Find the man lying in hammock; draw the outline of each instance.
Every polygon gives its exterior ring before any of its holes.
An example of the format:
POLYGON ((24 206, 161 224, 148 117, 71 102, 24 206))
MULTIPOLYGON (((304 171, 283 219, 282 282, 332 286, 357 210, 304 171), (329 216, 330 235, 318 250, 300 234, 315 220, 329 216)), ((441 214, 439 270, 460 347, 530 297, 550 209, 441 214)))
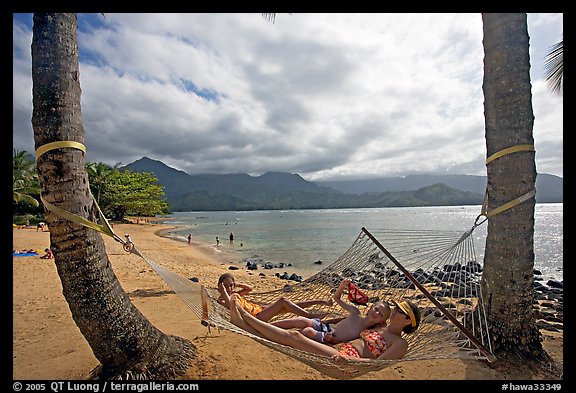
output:
POLYGON ((295 303, 283 297, 264 307, 246 300, 243 296, 252 291, 253 287, 247 284, 236 282, 234 276, 229 273, 224 273, 219 277, 218 284, 218 289, 220 293, 220 297, 217 301, 227 307, 230 307, 230 303, 231 299, 235 299, 238 304, 245 310, 258 319, 265 321, 269 321, 272 317, 285 313, 292 313, 310 318, 323 318, 327 313, 316 314, 306 311, 305 308, 315 305, 323 305, 332 306, 333 302, 331 297, 326 300, 312 300, 295 303), (240 290, 234 291, 238 288, 240 290))
POLYGON ((401 359, 407 353, 408 343, 402 336, 402 332, 409 334, 413 332, 418 328, 421 316, 418 307, 410 301, 394 302, 395 306, 391 313, 388 325, 380 324, 372 328, 362 331, 359 338, 332 346, 324 344, 309 338, 295 330, 286 330, 255 318, 236 303, 235 299, 231 299, 230 306, 231 322, 237 326, 254 334, 274 342, 319 355, 330 357, 336 362, 344 358, 353 358, 357 360, 367 360, 371 359, 384 360, 401 359))
POLYGON ((323 322, 320 318, 311 318, 299 317, 280 320, 272 322, 273 325, 285 329, 297 328, 304 335, 319 342, 334 344, 345 342, 359 337, 362 331, 379 324, 385 324, 390 315, 390 306, 384 302, 377 302, 373 304, 367 312, 365 316, 361 315, 360 309, 352 304, 344 302, 341 298, 345 288, 355 288, 349 279, 342 280, 332 298, 345 310, 350 314, 347 317, 343 318, 332 324, 323 322))

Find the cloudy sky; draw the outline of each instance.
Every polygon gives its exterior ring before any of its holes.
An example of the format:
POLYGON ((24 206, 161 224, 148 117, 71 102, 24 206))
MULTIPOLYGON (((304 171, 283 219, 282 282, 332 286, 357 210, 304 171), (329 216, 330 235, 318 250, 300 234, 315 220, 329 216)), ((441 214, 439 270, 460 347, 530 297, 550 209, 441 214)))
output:
MULTIPOLYGON (((480 14, 348 14, 344 13, 278 14, 274 24, 259 14, 111 14, 79 14, 79 45, 83 119, 86 133, 87 161, 125 165, 145 156, 191 174, 208 173, 248 173, 255 176, 270 171, 297 173, 310 181, 399 176, 418 173, 486 175, 482 81, 483 73, 482 20, 480 14)), ((551 46, 563 39, 563 14, 528 14, 537 171, 563 177, 563 95, 553 94, 545 81, 544 59, 551 46)), ((32 14, 13 14, 13 148, 33 152, 31 58, 32 14)))

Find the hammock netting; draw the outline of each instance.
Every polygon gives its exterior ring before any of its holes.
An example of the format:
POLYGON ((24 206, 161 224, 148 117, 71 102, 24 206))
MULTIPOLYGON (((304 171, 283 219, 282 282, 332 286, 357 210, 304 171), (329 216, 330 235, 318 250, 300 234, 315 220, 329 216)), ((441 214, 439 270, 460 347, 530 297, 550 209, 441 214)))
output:
MULTIPOLYGON (((124 249, 140 256, 163 278, 209 329, 215 327, 248 336, 262 344, 307 364, 328 376, 340 379, 357 377, 369 372, 379 370, 400 361, 446 358, 495 360, 491 346, 484 304, 480 288, 482 265, 476 256, 473 235, 474 229, 489 217, 511 208, 535 196, 536 190, 532 190, 491 211, 487 210, 487 198, 473 227, 463 234, 457 231, 395 230, 383 230, 372 233, 363 228, 349 249, 333 263, 304 281, 274 291, 251 293, 245 297, 249 300, 264 306, 283 296, 295 302, 328 298, 343 279, 349 279, 373 301, 398 301, 409 299, 418 305, 422 315, 420 326, 414 333, 404 336, 409 344, 407 353, 401 360, 346 360, 344 364, 333 362, 329 357, 312 354, 270 341, 238 328, 230 322, 229 310, 215 301, 220 296, 216 288, 207 288, 161 266, 140 254, 128 236, 124 242, 114 232, 96 202, 100 225, 51 204, 39 196, 47 209, 60 216, 106 234, 124 244, 124 249), (479 216, 484 216, 485 220, 478 223, 479 216)), ((36 159, 48 151, 65 147, 80 149, 85 153, 85 146, 75 141, 59 141, 44 145, 36 150, 36 159)), ((514 146, 499 151, 486 158, 487 164, 504 155, 522 151, 534 151, 534 146, 526 144, 514 146)), ((327 318, 345 317, 341 308, 335 303, 333 306, 321 306, 313 311, 327 313, 327 318)), ((285 313, 274 318, 279 319, 293 316, 285 313)))
MULTIPOLYGON (((357 306, 365 313, 373 302, 409 299, 418 305, 422 316, 420 325, 416 332, 402 336, 409 342, 408 353, 401 360, 348 360, 337 364, 328 357, 310 353, 277 343, 255 335, 236 326, 230 322, 229 310, 216 301, 219 296, 218 288, 207 288, 173 272, 143 257, 172 288, 208 328, 223 329, 250 337, 260 343, 306 364, 326 375, 339 379, 354 378, 370 372, 380 370, 398 362, 441 358, 495 360, 491 346, 480 285, 482 266, 476 257, 473 236, 474 227, 467 232, 418 230, 380 230, 372 233, 363 228, 351 246, 342 256, 322 270, 304 281, 286 285, 278 290, 248 294, 244 297, 252 302, 267 306, 282 296, 295 302, 329 298, 344 278, 349 279, 368 296, 369 300, 366 306, 357 306)), ((334 305, 309 307, 308 311, 327 314, 325 319, 346 317, 347 313, 334 302, 334 305)), ((276 320, 295 316, 291 314, 281 314, 271 320, 276 320)))

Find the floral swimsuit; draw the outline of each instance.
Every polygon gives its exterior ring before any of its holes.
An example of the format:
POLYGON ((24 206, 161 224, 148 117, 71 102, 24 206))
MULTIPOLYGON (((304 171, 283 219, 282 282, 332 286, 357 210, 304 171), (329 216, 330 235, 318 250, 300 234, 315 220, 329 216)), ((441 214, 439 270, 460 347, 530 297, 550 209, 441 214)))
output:
MULTIPOLYGON (((370 330, 366 329, 360 333, 360 337, 363 338, 367 347, 375 358, 378 358, 387 348, 386 342, 382 336, 378 331, 374 330, 370 330)), ((359 358, 361 357, 357 350, 349 343, 342 343, 335 346, 335 347, 339 352, 340 355, 353 358, 359 358)))
POLYGON ((378 331, 374 330, 364 330, 360 333, 360 337, 364 339, 366 345, 375 358, 378 358, 382 353, 386 351, 387 345, 383 337, 378 331))

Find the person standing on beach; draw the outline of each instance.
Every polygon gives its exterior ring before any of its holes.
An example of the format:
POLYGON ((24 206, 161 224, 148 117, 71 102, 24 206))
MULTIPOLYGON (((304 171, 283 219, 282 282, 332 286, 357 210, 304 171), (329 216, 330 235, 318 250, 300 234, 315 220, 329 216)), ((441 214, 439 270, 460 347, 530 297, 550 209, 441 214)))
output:
POLYGON ((230 243, 233 243, 234 239, 234 236, 232 232, 231 232, 229 236, 230 243))
POLYGON ((216 246, 218 247, 220 243, 219 237, 217 235, 216 237, 216 246))
POLYGON ((332 306, 333 302, 332 297, 326 300, 312 300, 295 303, 283 297, 281 297, 272 303, 264 306, 246 300, 243 296, 254 290, 251 285, 234 281, 235 277, 230 273, 224 273, 219 277, 218 284, 218 289, 221 296, 216 300, 225 307, 230 308, 232 299, 241 307, 255 317, 263 321, 267 322, 274 316, 285 313, 292 313, 309 318, 323 318, 327 313, 311 313, 303 309, 314 305, 321 305, 332 306), (235 291, 238 287, 239 291, 235 291))
POLYGON ((190 233, 188 236, 188 243, 190 246, 191 242, 192 236, 190 233))

